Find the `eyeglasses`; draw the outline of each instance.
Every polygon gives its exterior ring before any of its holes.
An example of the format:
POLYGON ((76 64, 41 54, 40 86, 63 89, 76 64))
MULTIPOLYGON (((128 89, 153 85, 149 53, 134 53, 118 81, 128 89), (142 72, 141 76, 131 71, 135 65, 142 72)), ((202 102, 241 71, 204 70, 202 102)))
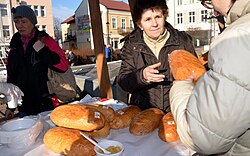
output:
POLYGON ((213 9, 213 6, 211 0, 201 0, 201 4, 206 8, 209 9, 213 9))

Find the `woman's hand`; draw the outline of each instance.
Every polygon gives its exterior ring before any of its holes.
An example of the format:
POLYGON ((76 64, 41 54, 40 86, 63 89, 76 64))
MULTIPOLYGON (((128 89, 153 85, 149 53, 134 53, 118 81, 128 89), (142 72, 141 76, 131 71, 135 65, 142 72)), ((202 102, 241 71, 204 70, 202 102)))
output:
POLYGON ((164 81, 165 75, 161 74, 159 74, 159 72, 156 68, 160 67, 161 65, 160 61, 159 63, 154 64, 147 67, 143 70, 143 77, 146 82, 160 82, 164 81))

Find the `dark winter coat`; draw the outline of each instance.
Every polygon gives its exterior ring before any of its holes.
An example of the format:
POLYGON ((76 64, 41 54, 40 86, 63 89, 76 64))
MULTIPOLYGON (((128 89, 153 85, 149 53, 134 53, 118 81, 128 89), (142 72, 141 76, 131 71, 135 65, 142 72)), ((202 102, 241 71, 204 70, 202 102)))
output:
POLYGON ((14 34, 10 43, 10 49, 7 66, 8 82, 18 86, 22 90, 24 94, 22 105, 17 109, 22 112, 33 114, 52 109, 52 104, 50 99, 48 99, 48 95, 47 80, 48 80, 47 73, 49 67, 53 69, 61 72, 65 72, 68 67, 68 62, 62 50, 59 46, 54 39, 44 32, 36 30, 34 37, 30 40, 26 48, 26 51, 24 51, 23 44, 20 33, 14 34), (43 36, 45 36, 43 41, 45 45, 40 51, 36 52, 33 48, 34 43, 43 36))
POLYGON ((174 50, 184 49, 192 53, 196 56, 192 42, 192 40, 190 36, 184 32, 179 31, 175 29, 167 22, 165 26, 170 33, 170 37, 160 51, 158 60, 157 58, 146 44, 143 39, 143 32, 138 28, 126 37, 124 45, 122 49, 122 63, 119 75, 117 76, 117 80, 122 89, 132 94, 130 101, 130 104, 137 105, 142 109, 154 107, 170 112, 169 101, 169 91, 172 85, 173 80, 173 76, 170 70, 168 59, 168 55, 174 50), (159 62, 163 63, 158 70, 165 75, 165 81, 158 83, 149 83, 144 81, 143 76, 143 69, 150 65, 154 64, 159 62))

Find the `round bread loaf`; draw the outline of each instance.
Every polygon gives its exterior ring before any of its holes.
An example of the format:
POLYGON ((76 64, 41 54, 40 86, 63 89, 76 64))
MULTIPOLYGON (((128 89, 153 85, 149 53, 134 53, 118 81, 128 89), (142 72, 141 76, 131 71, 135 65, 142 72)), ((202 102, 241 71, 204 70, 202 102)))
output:
POLYGON ((135 135, 140 136, 148 134, 155 130, 159 125, 159 123, 161 119, 164 115, 164 113, 162 110, 155 108, 151 108, 142 111, 135 116, 132 121, 129 128, 130 133, 135 135))
POLYGON ((112 130, 113 129, 119 129, 124 128, 129 126, 132 120, 135 116, 137 114, 142 110, 137 106, 133 105, 129 105, 129 106, 122 109, 117 110, 115 113, 115 115, 114 120, 109 123, 112 130))
POLYGON ((179 138, 176 128, 176 126, 175 121, 171 112, 168 113, 162 117, 161 121, 160 122, 158 132, 158 136, 159 136, 161 140, 168 142, 174 142, 178 140, 179 138))
POLYGON ((46 147, 54 152, 69 156, 95 156, 94 147, 95 146, 86 139, 80 135, 80 131, 79 130, 71 129, 60 127, 56 127, 47 131, 44 136, 43 140, 46 147))
POLYGON ((68 104, 66 105, 62 105, 58 107, 55 108, 51 113, 50 117, 53 122, 55 125, 63 127, 76 129, 86 131, 91 131, 103 128, 105 123, 105 117, 100 112, 95 109, 83 105, 77 104, 68 104))
POLYGON ((195 84, 201 75, 202 76, 206 71, 205 67, 202 64, 194 55, 189 52, 185 50, 175 50, 169 54, 168 58, 171 70, 175 79, 178 80, 184 80, 193 79, 194 81, 195 84))

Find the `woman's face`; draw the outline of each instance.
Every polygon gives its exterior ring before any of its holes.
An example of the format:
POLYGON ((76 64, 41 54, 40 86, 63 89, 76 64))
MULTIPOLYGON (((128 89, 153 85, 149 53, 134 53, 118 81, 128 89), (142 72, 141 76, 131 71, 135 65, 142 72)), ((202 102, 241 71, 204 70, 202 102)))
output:
POLYGON ((164 26, 165 22, 165 18, 161 10, 155 10, 147 9, 142 15, 141 19, 138 24, 138 27, 146 33, 151 39, 156 40, 158 39, 161 34, 163 34, 165 28, 164 26))
POLYGON ((14 19, 15 26, 18 31, 21 35, 27 36, 27 35, 31 34, 32 30, 34 29, 34 25, 32 23, 28 18, 24 17, 18 17, 14 19))

